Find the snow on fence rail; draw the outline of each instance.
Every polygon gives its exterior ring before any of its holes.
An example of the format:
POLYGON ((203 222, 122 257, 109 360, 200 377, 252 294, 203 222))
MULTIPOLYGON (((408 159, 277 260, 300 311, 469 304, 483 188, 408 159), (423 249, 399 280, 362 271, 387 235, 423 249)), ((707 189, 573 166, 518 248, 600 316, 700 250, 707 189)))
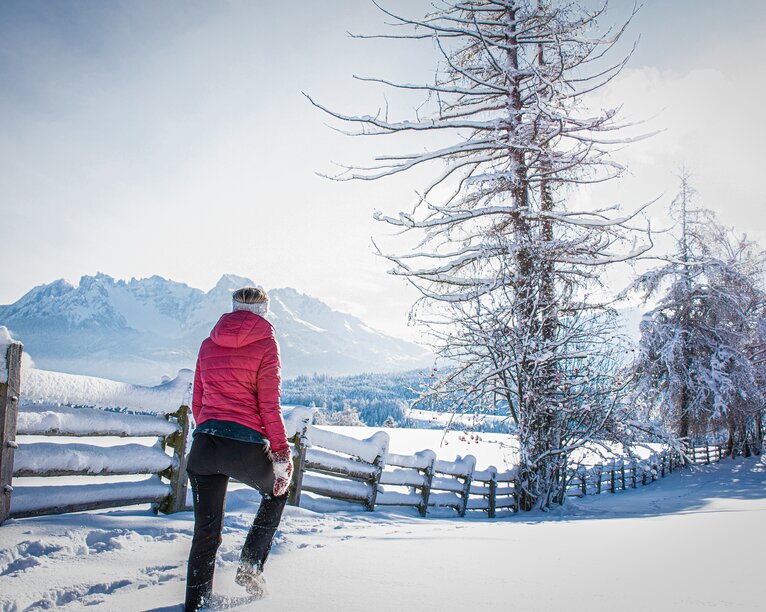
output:
POLYGON ((179 371, 177 377, 157 386, 149 387, 114 381, 97 377, 77 375, 35 369, 31 368, 24 371, 23 396, 25 402, 38 402, 63 405, 85 406, 93 408, 113 408, 162 415, 176 412, 179 405, 190 405, 193 374, 192 370, 184 369, 179 371))
POLYGON ((0 523, 7 519, 147 503, 152 503, 157 510, 168 513, 185 509, 187 482, 185 470, 185 460, 189 426, 188 404, 190 376, 182 370, 178 378, 157 387, 141 387, 98 378, 71 375, 32 369, 24 371, 23 390, 20 370, 21 344, 12 342, 3 352, 4 380, 0 385, 0 523), (13 477, 90 476, 151 475, 149 479, 121 482, 51 486, 13 486, 13 477), (83 443, 19 442, 16 435, 69 436, 158 437, 155 446, 130 443, 105 447, 83 443), (106 409, 121 409, 117 413, 106 409))

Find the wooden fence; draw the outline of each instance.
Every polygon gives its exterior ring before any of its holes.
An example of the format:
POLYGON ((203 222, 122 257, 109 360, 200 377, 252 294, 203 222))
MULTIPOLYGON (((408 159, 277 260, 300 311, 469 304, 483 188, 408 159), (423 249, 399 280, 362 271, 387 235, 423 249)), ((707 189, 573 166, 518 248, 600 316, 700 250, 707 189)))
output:
MULTIPOLYGON (((185 466, 190 419, 186 404, 164 418, 155 414, 131 414, 92 408, 37 404, 19 410, 21 386, 20 374, 21 345, 15 342, 7 348, 5 375, 0 381, 0 523, 8 517, 23 517, 121 506, 151 502, 158 511, 169 513, 185 509, 187 482, 185 466), (141 481, 57 486, 13 486, 13 477, 87 476, 125 475, 129 474, 153 475, 141 481), (81 443, 18 442, 16 435, 71 436, 158 437, 157 445, 121 444, 107 447, 81 443)), ((393 506, 415 507, 422 517, 433 507, 453 508, 459 516, 483 516, 495 518, 519 511, 517 471, 500 472, 493 466, 477 471, 474 456, 458 457, 453 461, 440 461, 430 449, 407 456, 388 452, 389 436, 380 430, 364 441, 311 425, 312 411, 301 406, 285 411, 285 423, 293 447, 294 475, 288 503, 298 506, 304 493, 361 504, 368 510, 393 506)), ((569 496, 613 493, 648 484, 689 463, 711 463, 725 456, 721 445, 690 446, 684 454, 664 451, 641 461, 618 461, 570 470, 560 477, 565 479, 564 492, 569 496)), ((67 398, 68 403, 78 403, 76 398, 67 398)))
POLYGON ((693 464, 708 464, 722 460, 726 456, 725 445, 724 443, 712 445, 706 443, 702 445, 689 446, 686 453, 688 461, 693 464))
POLYGON ((606 492, 612 493, 649 484, 659 478, 663 478, 685 464, 683 456, 678 453, 663 451, 644 460, 636 460, 628 462, 623 460, 615 460, 606 464, 599 464, 589 467, 582 466, 570 472, 567 477, 566 492, 568 496, 582 497, 586 495, 599 494, 606 492))
POLYGON ((643 460, 636 460, 628 462, 624 460, 615 460, 606 464, 600 464, 590 467, 581 467, 568 473, 566 489, 567 495, 577 497, 605 492, 613 493, 650 484, 656 480, 662 478, 676 470, 690 465, 709 464, 720 461, 726 456, 724 444, 688 444, 682 452, 674 451, 663 451, 643 460))
POLYGON ((429 507, 441 506, 455 509, 461 517, 466 515, 476 460, 471 456, 451 461, 438 460, 434 452, 427 450, 411 455, 400 455, 388 452, 389 435, 379 431, 366 440, 360 440, 311 426, 311 410, 295 406, 286 418, 286 423, 294 448, 294 476, 288 503, 298 506, 304 492, 340 500, 359 503, 369 510, 384 506, 407 506, 416 508, 424 517, 429 507))
MULTIPOLYGON (((302 492, 306 491, 325 497, 362 504, 368 510, 389 506, 407 506, 416 508, 423 517, 431 507, 452 507, 459 516, 478 515, 493 518, 517 512, 519 484, 516 470, 500 472, 493 466, 483 470, 475 470, 475 459, 470 455, 451 462, 438 460, 433 450, 425 450, 413 455, 401 455, 388 452, 388 436, 382 431, 365 440, 359 440, 312 426, 310 410, 295 407, 286 419, 294 448, 294 479, 288 503, 299 506, 302 492)), ((663 451, 641 460, 620 460, 568 470, 564 490, 567 496, 576 497, 618 492, 647 485, 687 465, 718 461, 725 456, 721 445, 688 446, 684 452, 663 451)))
POLYGON ((186 447, 190 423, 188 407, 182 404, 175 412, 164 416, 116 412, 84 407, 74 408, 50 404, 37 404, 20 407, 21 379, 20 363, 22 350, 21 344, 13 343, 6 349, 7 379, 0 383, 0 486, 2 496, 0 506, 0 524, 6 519, 71 512, 146 503, 152 503, 157 511, 169 513, 185 509, 187 482, 185 467, 186 447), (153 475, 149 479, 99 484, 16 486, 11 479, 23 477, 131 475, 153 475), (16 437, 26 435, 53 437, 157 437, 159 441, 153 446, 138 444, 120 444, 108 446, 67 442, 21 442, 16 437))

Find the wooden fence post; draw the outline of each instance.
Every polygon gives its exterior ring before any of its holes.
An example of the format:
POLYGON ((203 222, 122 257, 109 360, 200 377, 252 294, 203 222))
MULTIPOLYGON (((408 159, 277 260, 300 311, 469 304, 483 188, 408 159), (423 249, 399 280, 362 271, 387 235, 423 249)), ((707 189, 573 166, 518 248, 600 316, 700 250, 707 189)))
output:
POLYGON ((370 478, 369 482, 372 488, 372 492, 368 501, 365 505, 368 511, 374 511, 379 486, 383 467, 384 458, 379 454, 374 460, 373 464, 376 468, 375 474, 370 478))
POLYGON ((602 484, 601 479, 602 481, 603 465, 599 463, 595 468, 596 479, 597 487, 597 494, 601 494, 602 490, 602 484))
POLYGON ((488 518, 495 518, 496 514, 497 481, 497 473, 495 469, 490 469, 490 479, 488 483, 489 492, 488 497, 488 510, 487 508, 488 518))
POLYGON ((8 347, 6 353, 6 369, 7 379, 5 383, 0 383, 0 525, 7 519, 10 513, 11 497, 13 489, 12 484, 14 452, 17 447, 16 439, 16 432, 18 409, 20 398, 20 387, 22 344, 14 341, 8 347))
POLYGON ((163 440, 163 448, 171 447, 174 452, 174 463, 164 475, 168 476, 170 480, 171 494, 159 504, 159 509, 164 515, 185 510, 188 484, 188 476, 186 472, 187 456, 187 446, 190 426, 189 407, 183 404, 177 411, 166 416, 168 420, 174 417, 180 429, 163 440))
POLYGON ((610 492, 615 494, 616 490, 616 481, 615 464, 613 459, 610 474, 610 492))
POLYGON ((299 506, 302 487, 302 481, 305 468, 305 462, 307 443, 307 438, 306 434, 308 425, 304 425, 300 433, 296 434, 293 439, 296 453, 293 456, 293 475, 288 494, 288 504, 294 506, 299 506))
POLYGON ((710 448, 708 443, 706 441, 705 448, 706 464, 710 465, 710 448))
POLYGON ((581 489, 582 495, 584 498, 587 494, 587 470, 580 467, 581 485, 581 489))
POLYGON ((475 458, 471 466, 470 471, 466 472, 462 495, 463 499, 462 505, 460 509, 458 509, 458 514, 461 518, 465 516, 467 509, 469 498, 473 472, 475 468, 475 458))
POLYGON ((631 464, 632 487, 632 488, 636 488, 637 486, 637 465, 635 460, 633 460, 631 464))
POLYGON ((420 516, 425 517, 427 513, 432 483, 434 475, 434 466, 436 458, 435 454, 432 453, 428 465, 424 468, 425 484, 423 485, 421 494, 422 498, 418 508, 420 516))
POLYGON ((620 468, 621 474, 621 479, 622 491, 626 490, 626 486, 625 471, 624 461, 621 460, 621 464, 620 468))

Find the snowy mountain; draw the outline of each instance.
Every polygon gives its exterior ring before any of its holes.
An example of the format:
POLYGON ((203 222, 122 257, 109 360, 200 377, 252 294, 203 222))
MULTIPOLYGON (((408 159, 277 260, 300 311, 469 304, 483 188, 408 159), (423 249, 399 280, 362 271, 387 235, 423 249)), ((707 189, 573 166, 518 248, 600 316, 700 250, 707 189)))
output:
MULTIPOLYGON (((67 372, 97 375, 130 382, 151 383, 184 367, 193 367, 199 346, 221 314, 230 310, 231 291, 253 282, 248 279, 227 274, 208 292, 156 276, 145 279, 117 280, 105 274, 81 277, 78 287, 62 280, 36 287, 13 304, 0 306, 0 324, 8 327, 33 357, 38 367, 67 372)), ((373 330, 356 317, 332 309, 321 301, 290 288, 270 290, 272 320, 280 343, 284 377, 318 373, 340 375, 367 372, 399 371, 428 365, 431 353, 421 347, 373 330)))

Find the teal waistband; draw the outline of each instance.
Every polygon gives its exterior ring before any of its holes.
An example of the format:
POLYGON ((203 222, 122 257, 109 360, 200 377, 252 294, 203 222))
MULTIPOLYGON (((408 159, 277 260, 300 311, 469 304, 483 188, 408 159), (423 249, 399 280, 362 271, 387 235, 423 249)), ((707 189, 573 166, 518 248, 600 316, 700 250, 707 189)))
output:
POLYGON ((236 422, 214 419, 208 419, 194 429, 193 436, 200 432, 211 435, 248 442, 261 443, 265 442, 264 436, 256 430, 236 422))

